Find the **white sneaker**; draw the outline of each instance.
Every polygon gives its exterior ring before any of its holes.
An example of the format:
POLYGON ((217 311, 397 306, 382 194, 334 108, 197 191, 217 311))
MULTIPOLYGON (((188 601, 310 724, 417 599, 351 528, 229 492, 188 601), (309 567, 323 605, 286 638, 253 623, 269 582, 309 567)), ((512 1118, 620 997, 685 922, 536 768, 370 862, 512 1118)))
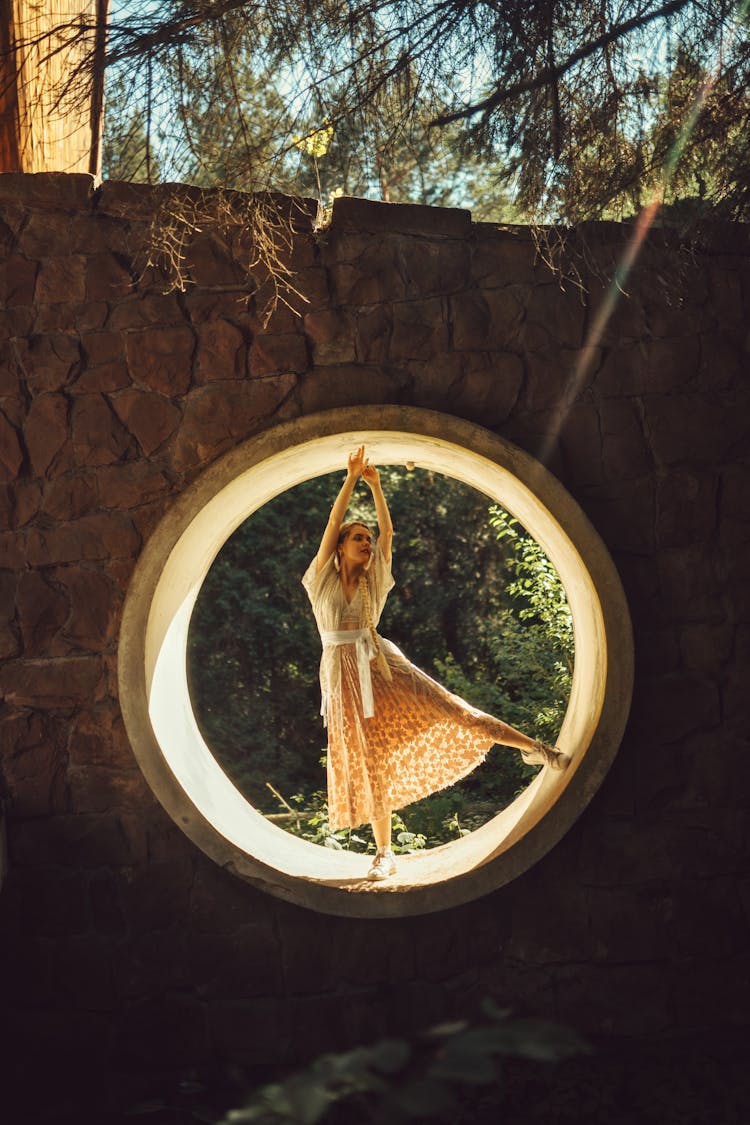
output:
POLYGON ((392 849, 386 849, 376 853, 367 875, 367 879, 375 881, 381 881, 386 879, 395 873, 396 869, 395 857, 392 849))

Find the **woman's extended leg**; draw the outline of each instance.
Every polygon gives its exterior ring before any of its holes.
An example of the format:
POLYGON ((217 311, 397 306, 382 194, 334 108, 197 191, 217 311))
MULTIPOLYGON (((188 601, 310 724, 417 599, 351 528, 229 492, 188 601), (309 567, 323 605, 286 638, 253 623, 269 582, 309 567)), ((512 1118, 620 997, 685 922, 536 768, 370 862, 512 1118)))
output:
POLYGON ((565 769, 569 763, 568 755, 538 740, 533 739, 516 730, 500 720, 493 720, 493 731, 499 743, 519 749, 524 760, 528 764, 539 764, 548 765, 555 769, 565 769))
POLYGON ((382 852, 391 848, 391 814, 389 813, 372 821, 372 828, 377 850, 382 852))

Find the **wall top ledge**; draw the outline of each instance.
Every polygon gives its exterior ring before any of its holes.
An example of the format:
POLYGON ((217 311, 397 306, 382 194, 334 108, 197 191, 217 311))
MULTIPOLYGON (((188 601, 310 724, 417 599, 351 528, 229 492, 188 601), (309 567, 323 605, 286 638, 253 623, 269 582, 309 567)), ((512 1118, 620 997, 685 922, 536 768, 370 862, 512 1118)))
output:
MULTIPOLYGON (((48 172, 40 173, 0 173, 0 204, 19 204, 44 210, 86 210, 128 219, 152 219, 161 192, 175 191, 210 213, 212 197, 222 195, 230 200, 264 199, 300 233, 311 232, 321 221, 318 200, 271 192, 255 194, 217 189, 202 189, 186 184, 151 184, 122 181, 99 182, 93 175, 80 173, 48 172)), ((357 197, 335 198, 329 231, 335 234, 349 233, 418 235, 434 239, 465 239, 471 235, 515 241, 532 236, 530 226, 473 221, 470 210, 405 203, 390 203, 357 197)), ((648 242, 674 249, 685 245, 711 253, 742 257, 750 254, 750 223, 706 218, 697 220, 686 232, 675 226, 655 224, 648 232, 648 242)), ((590 220, 567 229, 574 238, 605 245, 619 243, 631 237, 636 221, 590 220)), ((542 228, 561 232, 561 227, 542 228)))
POLYGON ((457 208, 446 208, 406 203, 390 203, 355 197, 342 196, 334 200, 330 229, 335 233, 349 231, 374 233, 381 232, 424 235, 432 237, 465 238, 470 232, 472 224, 470 211, 457 208))
POLYGON ((97 191, 96 200, 97 212, 124 218, 152 218, 156 206, 162 200, 166 200, 171 193, 201 209, 210 212, 212 200, 225 199, 229 204, 235 203, 240 207, 252 199, 269 205, 276 214, 290 221, 294 229, 300 231, 310 230, 318 220, 319 206, 317 200, 304 197, 294 197, 275 192, 246 193, 215 188, 202 188, 180 183, 151 184, 120 181, 105 181, 97 191))
POLYGON ((18 203, 60 209, 90 207, 96 187, 96 180, 94 176, 86 173, 43 172, 45 173, 0 173, 0 203, 18 203))

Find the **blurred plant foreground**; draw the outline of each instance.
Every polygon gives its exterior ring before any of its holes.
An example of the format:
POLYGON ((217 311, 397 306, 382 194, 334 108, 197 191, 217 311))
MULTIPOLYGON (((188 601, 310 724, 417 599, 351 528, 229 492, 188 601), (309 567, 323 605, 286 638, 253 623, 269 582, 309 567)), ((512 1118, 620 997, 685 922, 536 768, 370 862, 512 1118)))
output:
POLYGON ((321 1055, 298 1069, 260 1078, 235 1070, 179 1076, 131 1104, 111 1122, 140 1121, 154 1125, 192 1125, 196 1122, 231 1125, 439 1125, 648 1125, 677 1121, 689 1125, 733 1125, 742 1121, 750 1086, 741 1044, 717 1039, 587 1041, 570 1028, 547 1019, 519 1017, 486 997, 478 1013, 424 1030, 421 1035, 395 1036, 321 1055))

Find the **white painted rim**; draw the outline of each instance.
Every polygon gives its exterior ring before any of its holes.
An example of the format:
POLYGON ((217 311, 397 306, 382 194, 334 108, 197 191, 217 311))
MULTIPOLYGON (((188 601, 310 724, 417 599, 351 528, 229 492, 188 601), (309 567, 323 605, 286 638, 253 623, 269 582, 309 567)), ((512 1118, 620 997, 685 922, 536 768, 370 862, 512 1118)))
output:
POLYGON ((591 800, 616 754, 630 706, 633 674, 632 630, 618 574, 603 543, 574 500, 550 473, 517 447, 479 427, 453 417, 411 407, 373 406, 329 411, 270 429, 222 457, 180 496, 149 539, 135 569, 124 608, 119 647, 119 680, 121 707, 133 749, 151 788, 176 823, 208 856, 250 882, 282 898, 327 913, 362 916, 413 914, 442 909, 487 894, 526 870, 555 845, 591 800), (244 519, 278 494, 303 481, 344 467, 348 451, 363 441, 376 465, 413 463, 471 485, 514 514, 543 547, 563 581, 573 617, 576 657, 571 696, 558 743, 574 760, 565 773, 544 770, 509 808, 462 840, 400 859, 397 877, 373 885, 363 880, 367 857, 327 849, 298 839, 274 825, 248 803, 222 770, 198 731, 188 690, 186 651, 190 615, 205 575, 225 541, 244 519))

